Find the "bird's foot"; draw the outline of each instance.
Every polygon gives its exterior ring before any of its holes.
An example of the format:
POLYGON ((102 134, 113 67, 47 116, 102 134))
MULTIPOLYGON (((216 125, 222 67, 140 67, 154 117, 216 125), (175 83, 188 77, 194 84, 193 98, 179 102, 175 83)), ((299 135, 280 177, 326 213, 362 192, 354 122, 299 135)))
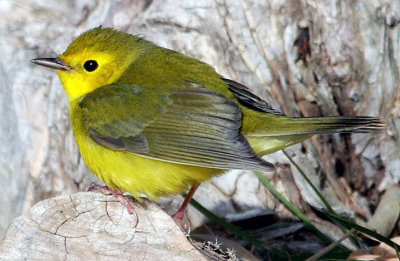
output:
POLYGON ((175 221, 185 232, 189 234, 190 232, 190 224, 188 221, 184 220, 185 212, 191 199, 196 191, 200 184, 196 183, 194 183, 190 189, 187 196, 186 197, 180 208, 172 217, 175 221))
POLYGON ((184 231, 189 234, 190 232, 190 223, 188 221, 184 220, 184 217, 185 211, 179 211, 172 215, 172 217, 174 220, 183 230, 184 231))
POLYGON ((107 186, 103 186, 98 184, 94 182, 92 182, 86 191, 90 191, 97 190, 103 194, 106 195, 112 195, 118 199, 122 205, 124 205, 130 215, 135 215, 137 219, 137 215, 131 202, 130 201, 123 193, 120 189, 111 189, 107 186))
POLYGON ((113 191, 107 186, 103 186, 98 184, 94 182, 92 182, 88 188, 87 191, 92 191, 96 190, 100 192, 105 195, 112 195, 113 193, 113 191))
POLYGON ((137 219, 137 215, 131 202, 127 197, 122 194, 114 194, 115 198, 116 196, 122 205, 123 204, 126 208, 129 214, 134 215, 135 215, 137 219))

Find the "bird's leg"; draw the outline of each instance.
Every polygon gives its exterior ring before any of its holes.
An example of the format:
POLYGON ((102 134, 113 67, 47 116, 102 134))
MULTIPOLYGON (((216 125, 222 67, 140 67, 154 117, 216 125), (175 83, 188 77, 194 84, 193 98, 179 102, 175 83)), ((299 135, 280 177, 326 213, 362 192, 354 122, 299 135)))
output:
POLYGON ((117 189, 111 189, 107 186, 103 186, 95 183, 96 182, 92 182, 89 187, 88 190, 89 191, 97 190, 103 194, 106 195, 112 195, 117 198, 120 202, 121 204, 125 206, 129 214, 133 214, 136 215, 134 208, 131 203, 126 196, 123 195, 123 193, 120 189, 116 188, 117 189))
POLYGON ((189 192, 185 199, 180 208, 172 217, 175 221, 177 223, 186 231, 189 231, 190 226, 189 222, 188 222, 183 219, 187 208, 190 201, 200 184, 198 183, 194 183, 196 184, 193 184, 189 191, 189 192))

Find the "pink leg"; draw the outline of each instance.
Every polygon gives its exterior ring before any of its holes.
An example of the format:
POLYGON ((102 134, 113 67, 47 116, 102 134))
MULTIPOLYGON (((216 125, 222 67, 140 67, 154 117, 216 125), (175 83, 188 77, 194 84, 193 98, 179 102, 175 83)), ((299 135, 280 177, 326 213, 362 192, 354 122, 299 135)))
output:
POLYGON ((180 208, 172 217, 175 221, 177 223, 185 230, 188 231, 190 227, 190 226, 189 222, 183 220, 185 213, 186 210, 190 201, 200 184, 199 183, 195 183, 197 184, 192 185, 187 196, 186 197, 180 208))
POLYGON ((94 182, 92 182, 89 187, 88 190, 89 191, 97 190, 103 194, 106 195, 112 195, 116 197, 120 202, 122 204, 125 206, 129 214, 134 214, 136 217, 136 211, 135 213, 134 208, 129 200, 124 196, 122 191, 118 189, 114 189, 114 190, 111 189, 107 186, 103 186, 99 185, 94 182))

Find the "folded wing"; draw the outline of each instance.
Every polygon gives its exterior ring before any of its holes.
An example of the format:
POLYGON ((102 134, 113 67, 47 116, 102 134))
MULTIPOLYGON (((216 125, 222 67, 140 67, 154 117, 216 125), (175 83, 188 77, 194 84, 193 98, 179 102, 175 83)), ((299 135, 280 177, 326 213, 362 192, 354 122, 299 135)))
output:
POLYGON ((256 155, 244 136, 240 132, 242 117, 241 110, 237 104, 218 93, 195 84, 189 84, 183 88, 172 88, 167 91, 149 87, 142 87, 134 85, 111 85, 102 87, 87 95, 79 104, 82 110, 84 125, 90 136, 99 144, 112 150, 121 150, 147 157, 175 163, 212 168, 225 169, 272 170, 273 166, 256 155))

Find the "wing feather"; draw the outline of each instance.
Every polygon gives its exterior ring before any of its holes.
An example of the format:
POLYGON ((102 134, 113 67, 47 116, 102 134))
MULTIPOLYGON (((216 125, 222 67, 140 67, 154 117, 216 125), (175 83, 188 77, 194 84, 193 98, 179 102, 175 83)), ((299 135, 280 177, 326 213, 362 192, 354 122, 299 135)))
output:
POLYGON ((245 138, 240 132, 242 121, 242 113, 240 107, 234 102, 222 95, 205 88, 189 86, 184 88, 172 89, 167 92, 163 92, 157 89, 132 85, 109 85, 96 90, 84 98, 79 104, 82 109, 84 125, 93 140, 105 147, 115 150, 122 150, 142 156, 175 163, 212 168, 227 169, 272 170, 273 166, 257 156, 245 138), (95 112, 100 108, 101 114, 95 112))
POLYGON ((283 113, 275 109, 265 101, 263 100, 259 97, 250 92, 249 88, 244 85, 232 80, 224 78, 221 79, 228 85, 228 88, 238 100, 240 104, 253 110, 255 110, 268 113, 280 115, 283 115, 283 113))

